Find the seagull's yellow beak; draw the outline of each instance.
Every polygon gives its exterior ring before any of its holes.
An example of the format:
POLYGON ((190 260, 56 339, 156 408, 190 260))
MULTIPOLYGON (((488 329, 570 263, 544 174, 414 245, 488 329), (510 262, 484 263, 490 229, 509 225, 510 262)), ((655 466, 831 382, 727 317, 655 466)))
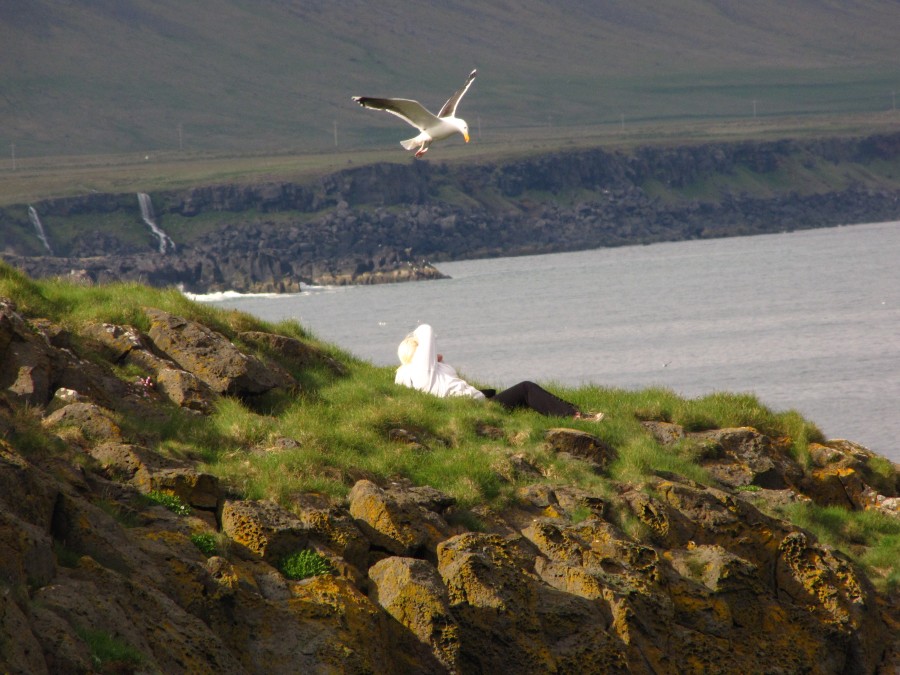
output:
POLYGON ((468 143, 470 139, 469 135, 466 132, 464 135, 465 142, 468 143))

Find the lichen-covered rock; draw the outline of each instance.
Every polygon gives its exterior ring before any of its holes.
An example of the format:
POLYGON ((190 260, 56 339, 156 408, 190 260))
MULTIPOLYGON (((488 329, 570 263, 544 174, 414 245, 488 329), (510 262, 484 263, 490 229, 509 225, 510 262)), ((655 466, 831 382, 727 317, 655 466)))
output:
POLYGON ((297 495, 292 502, 300 521, 308 530, 310 539, 320 543, 324 548, 333 553, 341 560, 354 567, 360 575, 364 574, 368 565, 368 555, 371 545, 350 514, 344 509, 338 508, 322 499, 317 499, 315 495, 297 495))
POLYGON ((4 440, 0 437, 0 507, 4 511, 35 525, 45 531, 49 531, 52 524, 60 487, 46 472, 36 467, 4 440))
POLYGON ((684 428, 680 425, 672 423, 655 420, 647 420, 640 423, 654 438, 659 443, 666 446, 671 445, 685 438, 686 434, 684 428))
POLYGON ((356 483, 348 496, 350 512, 364 533, 372 540, 373 544, 395 555, 406 556, 421 554, 426 550, 434 551, 441 540, 445 539, 450 531, 450 527, 437 511, 452 504, 453 500, 431 488, 414 488, 407 490, 386 490, 365 479, 356 483))
POLYGON ((114 362, 122 362, 134 365, 150 374, 143 388, 142 394, 147 396, 149 387, 161 394, 178 406, 204 413, 209 413, 217 395, 208 385, 193 374, 181 368, 171 359, 164 358, 153 352, 151 340, 132 326, 121 326, 110 324, 90 324, 83 329, 83 335, 97 342, 109 355, 114 362))
POLYGON ((535 576, 523 572, 529 562, 518 548, 496 535, 466 533, 443 541, 438 548, 438 570, 447 588, 450 608, 459 621, 461 639, 460 662, 463 672, 491 672, 546 673, 555 671, 554 657, 543 638, 538 611, 540 597, 535 576))
POLYGON ((89 449, 89 453, 99 464, 105 476, 112 480, 130 483, 143 493, 152 491, 152 473, 157 463, 155 455, 145 448, 115 441, 106 441, 93 446, 89 449))
POLYGON ((226 500, 223 505, 221 517, 222 531, 232 539, 272 564, 278 564, 284 556, 297 552, 305 548, 309 538, 308 528, 295 515, 271 501, 250 501, 226 500))
POLYGON ((0 300, 0 391, 16 403, 42 408, 52 403, 54 408, 59 408, 63 402, 55 399, 55 393, 62 390, 71 402, 91 403, 110 410, 127 411, 148 416, 152 414, 151 407, 141 407, 139 390, 118 378, 108 363, 102 363, 79 357, 73 349, 75 341, 67 331, 45 320, 27 320, 17 313, 13 302, 0 300))
MULTIPOLYGON (((35 601, 49 613, 36 617, 35 634, 42 640, 62 638, 59 630, 46 630, 41 619, 60 618, 67 626, 63 635, 103 634, 130 648, 143 667, 161 672, 202 672, 243 673, 243 668, 225 644, 201 621, 181 608, 158 588, 131 581, 125 576, 84 556, 75 568, 61 570, 59 582, 42 587, 35 594, 35 601)), ((79 671, 89 664, 70 663, 64 665, 79 671)), ((44 651, 51 651, 58 645, 44 643, 44 651)), ((83 651, 72 654, 83 658, 83 651)))
POLYGON ((53 390, 53 362, 50 345, 15 311, 15 304, 9 301, 0 302, 0 388, 22 403, 35 406, 43 406, 50 400, 53 390))
POLYGON ((131 326, 120 326, 115 324, 101 323, 89 323, 81 330, 84 336, 97 342, 106 352, 109 359, 113 362, 119 362, 125 360, 130 355, 134 353, 142 354, 144 358, 154 359, 154 362, 162 359, 149 351, 149 341, 135 328, 131 326))
POLYGON ((177 368, 163 368, 157 371, 155 381, 150 382, 160 393, 177 406, 205 414, 211 412, 217 397, 208 385, 193 374, 177 368))
POLYGON ((272 370, 256 357, 239 351, 226 337, 196 322, 175 316, 157 309, 149 308, 145 310, 150 322, 148 334, 154 345, 182 368, 196 376, 217 393, 240 396, 260 394, 279 386, 291 386, 293 383, 275 375, 272 370))
POLYGON ((792 601, 805 609, 810 631, 827 631, 830 640, 820 647, 819 663, 829 671, 837 672, 846 661, 849 652, 857 663, 875 663, 881 658, 887 628, 867 610, 876 603, 874 591, 869 581, 844 557, 811 541, 803 531, 789 533, 779 544, 780 555, 775 578, 778 593, 787 595, 792 601))
POLYGON ((616 456, 615 450, 608 444, 596 436, 579 430, 566 428, 556 428, 547 430, 545 437, 548 446, 556 453, 564 453, 584 460, 592 464, 598 472, 605 470, 608 465, 616 456))
POLYGON ((322 365, 339 375, 346 374, 347 370, 345 366, 321 350, 307 343, 297 339, 285 336, 257 331, 246 331, 238 334, 238 338, 246 342, 257 345, 277 354, 301 368, 322 365))
POLYGON ((44 585, 51 582, 57 573, 57 566, 51 537, 46 531, 16 516, 8 511, 1 511, 0 516, 0 578, 4 582, 6 589, 16 589, 20 593, 30 585, 44 585))
POLYGON ((460 640, 460 629, 450 609, 447 590, 434 566, 423 560, 411 558, 390 557, 377 562, 368 572, 373 585, 369 596, 398 622, 411 631, 422 644, 426 645, 447 672, 456 673, 462 672, 459 664, 460 640))
POLYGON ((123 440, 122 431, 112 412, 92 403, 76 401, 57 410, 46 417, 43 421, 44 426, 53 429, 58 433, 66 434, 68 438, 77 439, 79 443, 85 446, 92 444, 107 442, 119 442, 123 440))
POLYGON ((833 440, 824 444, 810 443, 809 452, 813 467, 807 489, 819 504, 827 506, 833 505, 854 509, 864 509, 876 507, 887 499, 897 497, 900 490, 898 482, 900 474, 896 466, 891 470, 885 466, 886 460, 877 461, 875 455, 864 447, 846 440, 833 440), (881 471, 873 469, 876 463, 881 463, 881 471))
POLYGON ((162 468, 152 472, 151 483, 151 489, 172 494, 191 507, 215 511, 219 505, 222 495, 219 484, 219 479, 211 474, 199 472, 192 468, 162 468))
POLYGON ((709 458, 703 466, 716 479, 726 485, 737 487, 752 485, 769 489, 779 489, 799 486, 802 480, 803 470, 789 454, 785 443, 780 443, 748 427, 693 433, 688 436, 711 445, 714 452, 708 452, 709 458))

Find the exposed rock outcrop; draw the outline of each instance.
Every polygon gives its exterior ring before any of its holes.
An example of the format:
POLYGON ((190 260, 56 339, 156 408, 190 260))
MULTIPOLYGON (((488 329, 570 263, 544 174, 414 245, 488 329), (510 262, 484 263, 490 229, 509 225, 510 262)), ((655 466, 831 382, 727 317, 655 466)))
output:
POLYGON ((630 152, 585 149, 488 164, 433 165, 428 162, 372 165, 344 170, 304 184, 284 183, 209 186, 153 194, 157 217, 184 219, 204 216, 203 233, 192 235, 187 227, 173 254, 159 255, 141 223, 133 195, 88 195, 35 203, 52 241, 55 223, 78 217, 83 224, 71 238, 52 242, 57 257, 50 257, 32 232, 25 204, 0 209, 0 224, 5 232, 4 258, 34 277, 73 276, 89 281, 138 280, 154 286, 179 285, 191 292, 238 291, 298 292, 303 284, 363 284, 441 278, 433 263, 455 259, 531 254, 688 239, 711 238, 900 219, 900 183, 882 167, 900 162, 900 133, 867 137, 703 144, 674 147, 643 147, 630 152), (89 213, 122 220, 116 228, 102 233, 90 225, 89 213))
MULTIPOLYGON (((251 355, 211 328, 149 308, 150 332, 127 326, 93 326, 68 340, 62 327, 20 316, 11 300, 0 306, 0 671, 29 673, 96 672, 91 643, 95 635, 110 637, 139 656, 106 665, 104 672, 280 673, 711 673, 762 672, 835 674, 895 672, 900 665, 899 599, 878 592, 858 566, 808 533, 759 509, 767 500, 791 499, 881 511, 899 519, 900 473, 874 469, 874 455, 847 440, 813 444, 809 470, 786 453, 784 443, 748 427, 695 433, 665 422, 645 422, 647 432, 666 444, 696 442, 712 480, 708 486, 674 475, 658 476, 643 487, 611 482, 607 495, 549 483, 528 484, 502 514, 475 510, 482 526, 474 532, 454 517, 456 501, 436 489, 400 481, 357 480, 343 505, 314 494, 294 495, 284 503, 241 499, 188 458, 174 459, 146 446, 132 416, 164 415, 177 405, 201 414, 223 396, 254 397, 267 390, 295 386, 258 353, 251 355), (155 377, 180 371, 204 383, 189 402, 141 382, 123 382, 112 365, 127 362, 155 377), (299 549, 312 549, 329 562, 331 572, 296 582, 280 571, 281 560, 299 549), (30 448, 25 419, 39 419, 55 447, 30 448), (177 496, 191 511, 180 516, 142 497, 152 492, 177 496), (204 554, 191 538, 201 534, 219 539, 216 552, 204 554), (617 526, 616 511, 647 533, 639 538, 617 526), (103 357, 86 367, 78 352, 86 348, 103 357)), ((548 453, 564 453, 603 475, 615 449, 585 432, 555 428, 545 440, 548 453)), ((332 368, 335 363, 299 341, 281 357, 332 368)), ((540 468, 513 454, 498 474, 538 475, 540 468)), ((286 338, 251 332, 240 339, 251 345, 280 344, 286 338)), ((481 430, 490 438, 503 431, 481 430)))

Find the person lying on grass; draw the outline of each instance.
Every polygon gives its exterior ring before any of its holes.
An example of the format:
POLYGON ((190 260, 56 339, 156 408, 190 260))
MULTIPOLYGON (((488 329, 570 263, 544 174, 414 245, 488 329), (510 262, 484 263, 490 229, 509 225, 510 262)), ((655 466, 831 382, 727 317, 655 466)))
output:
POLYGON ((480 390, 459 377, 455 369, 443 361, 443 356, 437 352, 434 333, 430 324, 421 324, 398 345, 398 355, 401 365, 396 372, 395 383, 440 397, 457 396, 466 396, 476 399, 491 399, 508 409, 528 408, 544 415, 596 421, 603 419, 603 413, 583 413, 573 404, 560 398, 533 382, 523 381, 500 392, 490 389, 480 390))

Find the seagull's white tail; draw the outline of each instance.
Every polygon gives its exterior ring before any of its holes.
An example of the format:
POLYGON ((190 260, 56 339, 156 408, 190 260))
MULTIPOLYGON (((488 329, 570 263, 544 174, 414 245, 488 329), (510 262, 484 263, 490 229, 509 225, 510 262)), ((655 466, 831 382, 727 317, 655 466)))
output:
POLYGON ((403 148, 407 150, 413 150, 417 148, 421 144, 421 140, 417 137, 406 140, 400 142, 403 148))

